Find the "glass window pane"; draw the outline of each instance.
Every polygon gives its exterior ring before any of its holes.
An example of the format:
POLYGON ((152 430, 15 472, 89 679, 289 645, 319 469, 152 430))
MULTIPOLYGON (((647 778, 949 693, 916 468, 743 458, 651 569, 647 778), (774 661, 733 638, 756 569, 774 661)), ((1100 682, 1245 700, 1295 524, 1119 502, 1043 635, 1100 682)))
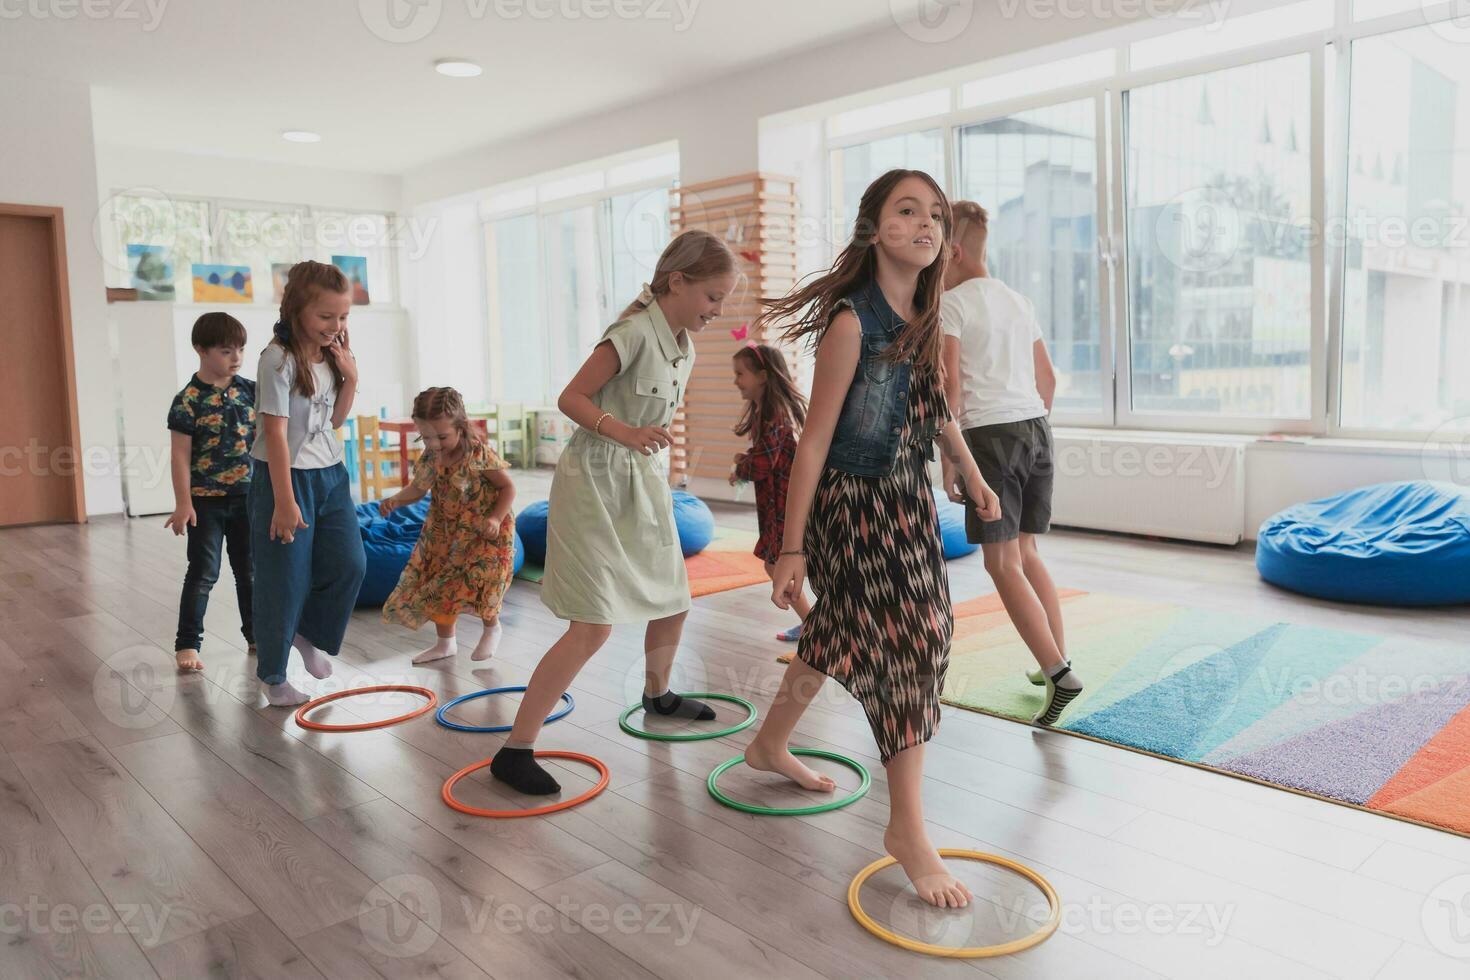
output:
POLYGON ((542 319, 542 281, 538 273, 537 215, 528 214, 491 223, 486 226, 487 303, 492 333, 500 337, 500 358, 503 365, 514 365, 514 369, 502 369, 502 400, 527 404, 549 404, 561 391, 549 391, 547 384, 547 336, 542 319))
POLYGON ((590 205, 545 215, 542 220, 543 276, 547 328, 549 341, 548 390, 557 394, 564 388, 592 350, 606 325, 603 319, 605 304, 602 271, 604 267, 598 233, 597 208, 590 205))
POLYGON ((1134 89, 1126 95, 1127 160, 1126 177, 1132 407, 1138 411, 1300 419, 1310 417, 1311 275, 1308 228, 1310 220, 1310 59, 1304 54, 1134 89))
POLYGON ((250 266, 254 283, 254 301, 269 305, 273 304, 271 265, 276 263, 293 264, 303 258, 306 248, 303 232, 305 216, 301 209, 219 207, 215 215, 215 262, 250 266))
POLYGON ((127 288, 131 283, 127 245, 132 244, 167 246, 170 250, 168 259, 173 265, 176 301, 192 301, 192 264, 211 261, 208 205, 202 201, 172 199, 162 196, 118 195, 111 198, 111 255, 106 272, 108 285, 127 288))
POLYGON ((942 133, 938 128, 926 131, 893 136, 832 151, 832 212, 841 223, 835 231, 839 249, 850 238, 862 194, 873 180, 892 168, 918 169, 928 173, 943 186, 944 180, 942 133))
POLYGON ((1470 82, 1470 65, 1461 46, 1439 35, 1431 26, 1358 40, 1353 47, 1348 165, 1340 416, 1344 427, 1391 430, 1470 429, 1470 237, 1465 218, 1470 202, 1470 103, 1460 85, 1470 82))
POLYGON ((609 202, 609 225, 608 244, 611 278, 607 298, 608 305, 602 317, 604 323, 612 323, 621 311, 637 296, 643 283, 651 280, 659 257, 670 240, 669 206, 669 188, 660 188, 612 196, 609 202))
POLYGON ((1096 414, 1102 410, 1104 389, 1100 367, 1101 316, 1098 296, 1096 134, 1096 103, 1089 99, 1015 114, 970 126, 959 131, 961 197, 979 202, 990 213, 987 259, 990 274, 1017 289, 1033 302, 1059 376, 1055 409, 1096 414))

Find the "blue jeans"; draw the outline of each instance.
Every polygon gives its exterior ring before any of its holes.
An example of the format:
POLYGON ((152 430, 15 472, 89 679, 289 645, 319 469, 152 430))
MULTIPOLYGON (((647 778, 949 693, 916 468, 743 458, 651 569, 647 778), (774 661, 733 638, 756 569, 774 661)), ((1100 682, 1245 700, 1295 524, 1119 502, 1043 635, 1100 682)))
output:
POLYGON ((196 524, 187 528, 187 551, 188 565, 181 594, 175 650, 200 650, 203 637, 203 625, 210 592, 218 579, 223 549, 227 546, 229 559, 235 582, 243 634, 247 643, 254 643, 252 627, 252 575, 250 517, 245 493, 217 497, 194 497, 192 503, 196 516, 196 524))
POLYGON ((254 625, 257 648, 257 677, 269 685, 286 680, 286 665, 294 636, 298 633, 319 649, 334 656, 338 653, 365 573, 365 556, 346 470, 342 464, 322 469, 291 469, 291 479, 295 500, 308 527, 297 529, 291 543, 270 539, 270 525, 276 502, 268 465, 257 460, 249 494, 255 574, 254 625))

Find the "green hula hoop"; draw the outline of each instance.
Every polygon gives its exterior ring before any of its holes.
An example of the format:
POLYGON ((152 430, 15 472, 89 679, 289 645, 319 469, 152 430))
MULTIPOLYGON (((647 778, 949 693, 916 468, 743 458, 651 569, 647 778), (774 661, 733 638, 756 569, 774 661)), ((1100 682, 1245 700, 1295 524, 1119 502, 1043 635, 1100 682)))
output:
POLYGON ((830 751, 808 748, 791 749, 792 755, 822 758, 842 763, 860 774, 862 778, 861 785, 848 797, 811 806, 794 808, 772 808, 756 806, 737 801, 725 795, 717 786, 717 780, 725 771, 745 761, 742 755, 724 762, 711 773, 707 781, 707 788, 712 797, 724 805, 745 812, 760 815, 783 816, 796 816, 814 814, 835 810, 851 804, 862 798, 870 788, 872 780, 869 772, 861 763, 830 751))
POLYGON ((696 693, 683 696, 697 699, 718 700, 739 704, 747 710, 749 716, 737 725, 717 731, 686 734, 663 734, 635 728, 629 724, 628 719, 636 712, 643 710, 641 702, 625 709, 619 718, 620 728, 625 732, 636 737, 660 741, 693 741, 717 738, 739 732, 751 726, 757 720, 757 709, 751 702, 738 696, 712 693, 696 693))

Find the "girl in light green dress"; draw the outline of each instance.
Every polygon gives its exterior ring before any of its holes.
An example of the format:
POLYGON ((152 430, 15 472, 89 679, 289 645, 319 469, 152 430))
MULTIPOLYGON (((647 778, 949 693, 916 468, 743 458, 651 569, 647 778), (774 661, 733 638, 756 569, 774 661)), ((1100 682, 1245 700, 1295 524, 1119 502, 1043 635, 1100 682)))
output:
POLYGON ((691 336, 720 316, 724 299, 736 287, 736 259, 722 240, 704 231, 685 231, 668 244, 657 264, 653 280, 607 331, 559 399, 558 408, 579 426, 560 459, 550 492, 542 599, 553 614, 570 621, 566 634, 545 654, 529 682, 509 737, 491 763, 491 774, 524 794, 550 795, 561 787, 533 758, 533 745, 545 719, 587 661, 608 639, 613 624, 647 621, 644 709, 650 713, 705 720, 715 717, 708 705, 670 692, 668 686, 673 660, 691 602, 687 572, 674 524, 671 491, 657 454, 673 445, 669 427, 683 397, 695 356, 691 336))

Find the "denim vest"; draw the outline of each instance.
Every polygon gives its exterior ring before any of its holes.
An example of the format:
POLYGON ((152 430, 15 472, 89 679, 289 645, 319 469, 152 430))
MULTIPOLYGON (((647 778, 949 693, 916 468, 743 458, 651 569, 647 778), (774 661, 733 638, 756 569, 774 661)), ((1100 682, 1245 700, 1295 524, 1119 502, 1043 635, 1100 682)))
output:
MULTIPOLYGON (((875 281, 871 280, 840 301, 839 308, 850 307, 860 320, 862 337, 859 362, 847 394, 830 444, 826 466, 863 477, 881 477, 893 472, 907 411, 912 369, 910 361, 894 363, 881 357, 906 324, 892 309, 875 281)), ((920 436, 932 439, 937 430, 920 436)))

